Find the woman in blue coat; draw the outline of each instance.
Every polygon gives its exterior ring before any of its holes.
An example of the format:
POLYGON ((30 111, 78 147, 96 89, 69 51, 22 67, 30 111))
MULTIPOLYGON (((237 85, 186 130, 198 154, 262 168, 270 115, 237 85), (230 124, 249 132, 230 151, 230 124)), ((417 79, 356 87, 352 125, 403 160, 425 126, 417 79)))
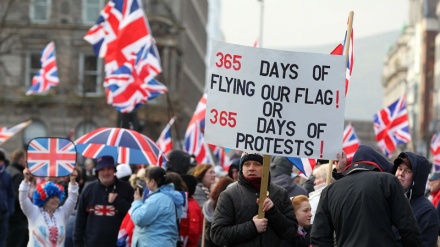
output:
POLYGON ((184 199, 181 193, 174 190, 174 186, 169 177, 168 178, 164 169, 160 167, 152 167, 147 170, 145 177, 145 181, 150 193, 144 203, 142 197, 139 190, 135 191, 134 200, 129 211, 133 222, 136 226, 133 234, 132 246, 164 246, 175 247, 178 239, 178 220, 181 216, 184 199))

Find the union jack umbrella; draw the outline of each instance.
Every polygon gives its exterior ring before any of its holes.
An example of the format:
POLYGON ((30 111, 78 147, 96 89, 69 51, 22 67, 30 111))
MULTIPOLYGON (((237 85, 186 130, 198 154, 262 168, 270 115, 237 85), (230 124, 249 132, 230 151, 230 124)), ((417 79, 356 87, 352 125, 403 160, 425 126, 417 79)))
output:
POLYGON ((68 176, 73 170, 76 163, 77 154, 75 144, 71 141, 64 138, 35 138, 30 141, 27 150, 27 161, 28 167, 32 175, 40 177, 57 177, 68 176))
POLYGON ((79 153, 88 158, 97 158, 106 155, 112 156, 118 163, 133 164, 144 164, 159 165, 167 161, 167 159, 153 140, 142 134, 132 130, 121 128, 98 128, 78 138, 75 142, 79 153))

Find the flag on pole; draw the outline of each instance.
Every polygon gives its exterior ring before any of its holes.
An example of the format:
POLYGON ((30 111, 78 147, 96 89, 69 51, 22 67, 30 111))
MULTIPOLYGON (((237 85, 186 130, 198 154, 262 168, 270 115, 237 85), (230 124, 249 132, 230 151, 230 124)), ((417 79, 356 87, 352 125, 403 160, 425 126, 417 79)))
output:
POLYGON ((41 65, 41 69, 37 73, 32 79, 31 85, 27 91, 26 95, 36 94, 40 94, 45 92, 59 84, 59 79, 57 69, 55 46, 53 42, 51 42, 41 51, 41 57, 40 61, 41 65))
POLYGON ((229 170, 227 169, 231 162, 228 156, 227 156, 225 148, 223 148, 223 147, 210 144, 208 144, 211 150, 213 155, 217 162, 217 165, 220 165, 225 171, 229 170))
POLYGON ((390 157, 395 150, 399 144, 408 143, 411 139, 409 128, 408 114, 405 101, 405 94, 396 101, 381 110, 374 115, 374 129, 378 145, 386 156, 390 157))
POLYGON ((355 132, 355 131, 354 127, 350 124, 348 124, 345 129, 343 135, 343 150, 346 154, 348 160, 351 160, 353 157, 360 144, 360 142, 355 132))
MULTIPOLYGON (((345 89, 345 95, 346 95, 348 91, 348 87, 351 77, 354 64, 354 31, 353 28, 350 37, 349 56, 349 58, 347 62, 346 74, 345 89)), ((337 45, 333 51, 329 54, 336 55, 343 55, 344 49, 344 44, 346 43, 347 33, 346 31, 345 37, 343 43, 337 45)))
POLYGON ((102 11, 96 23, 83 38, 91 44, 92 44, 95 54, 105 59, 106 78, 105 82, 107 102, 115 106, 118 111, 125 113, 130 112, 141 105, 163 93, 167 92, 167 88, 162 84, 153 78, 161 72, 160 59, 150 29, 148 22, 139 0, 111 0, 102 11))
POLYGON ((311 175, 314 168, 316 164, 316 160, 314 159, 305 158, 291 157, 286 157, 299 171, 303 173, 306 178, 307 178, 311 175))
POLYGON ((18 133, 33 122, 30 120, 16 125, 10 128, 0 126, 0 145, 1 145, 11 138, 13 136, 18 133))
POLYGON ((177 117, 172 117, 169 122, 165 127, 161 133, 156 143, 158 146, 166 156, 173 150, 173 145, 171 133, 171 127, 173 124, 176 118, 177 117))
POLYGON ((111 73, 118 68, 131 59, 131 54, 136 53, 145 45, 150 46, 153 41, 148 23, 139 0, 110 0, 101 12, 97 21, 84 37, 85 40, 91 44, 96 55, 105 58, 105 69, 107 73, 111 73))
POLYGON ((141 105, 167 92, 167 87, 153 78, 161 72, 160 63, 158 53, 154 44, 149 47, 144 46, 132 59, 106 77, 104 84, 104 87, 108 89, 107 98, 107 102, 115 107, 119 111, 125 113, 129 113, 141 105))
POLYGON ((433 170, 436 171, 440 171, 440 132, 436 133, 432 136, 430 146, 431 153, 433 156, 433 163, 434 165, 433 170))

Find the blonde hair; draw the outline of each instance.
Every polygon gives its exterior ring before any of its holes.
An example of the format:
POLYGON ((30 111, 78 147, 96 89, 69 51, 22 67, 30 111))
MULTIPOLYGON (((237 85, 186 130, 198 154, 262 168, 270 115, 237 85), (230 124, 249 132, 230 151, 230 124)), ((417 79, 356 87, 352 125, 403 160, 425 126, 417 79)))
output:
MULTIPOLYGON (((327 163, 321 165, 315 169, 313 170, 313 174, 315 177, 319 177, 323 179, 324 182, 327 182, 328 166, 331 164, 327 163)), ((335 181, 332 176, 330 182, 331 183, 333 183, 335 181)))
POLYGON ((292 198, 292 205, 294 209, 295 213, 300 207, 302 202, 309 202, 309 198, 307 196, 303 195, 299 195, 292 198))

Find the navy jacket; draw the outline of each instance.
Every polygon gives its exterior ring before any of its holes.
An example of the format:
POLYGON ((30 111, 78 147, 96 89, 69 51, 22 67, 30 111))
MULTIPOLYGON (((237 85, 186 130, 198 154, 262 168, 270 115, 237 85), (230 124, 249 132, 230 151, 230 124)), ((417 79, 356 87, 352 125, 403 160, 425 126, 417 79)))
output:
MULTIPOLYGON (((435 247, 437 243, 437 239, 439 231, 440 225, 438 214, 435 208, 429 200, 424 196, 425 188, 431 168, 431 166, 426 158, 411 152, 401 152, 398 157, 406 156, 411 163, 413 175, 413 182, 410 188, 406 192, 407 196, 410 201, 411 208, 418 223, 419 228, 421 232, 423 245, 425 247, 435 247)), ((394 175, 398 166, 401 162, 395 162, 392 171, 394 175)))
POLYGON ((14 204, 14 196, 13 185, 11 176, 7 170, 5 165, 3 165, 0 169, 0 212, 4 212, 5 211, 9 212, 9 215, 13 215, 15 207, 14 204))

